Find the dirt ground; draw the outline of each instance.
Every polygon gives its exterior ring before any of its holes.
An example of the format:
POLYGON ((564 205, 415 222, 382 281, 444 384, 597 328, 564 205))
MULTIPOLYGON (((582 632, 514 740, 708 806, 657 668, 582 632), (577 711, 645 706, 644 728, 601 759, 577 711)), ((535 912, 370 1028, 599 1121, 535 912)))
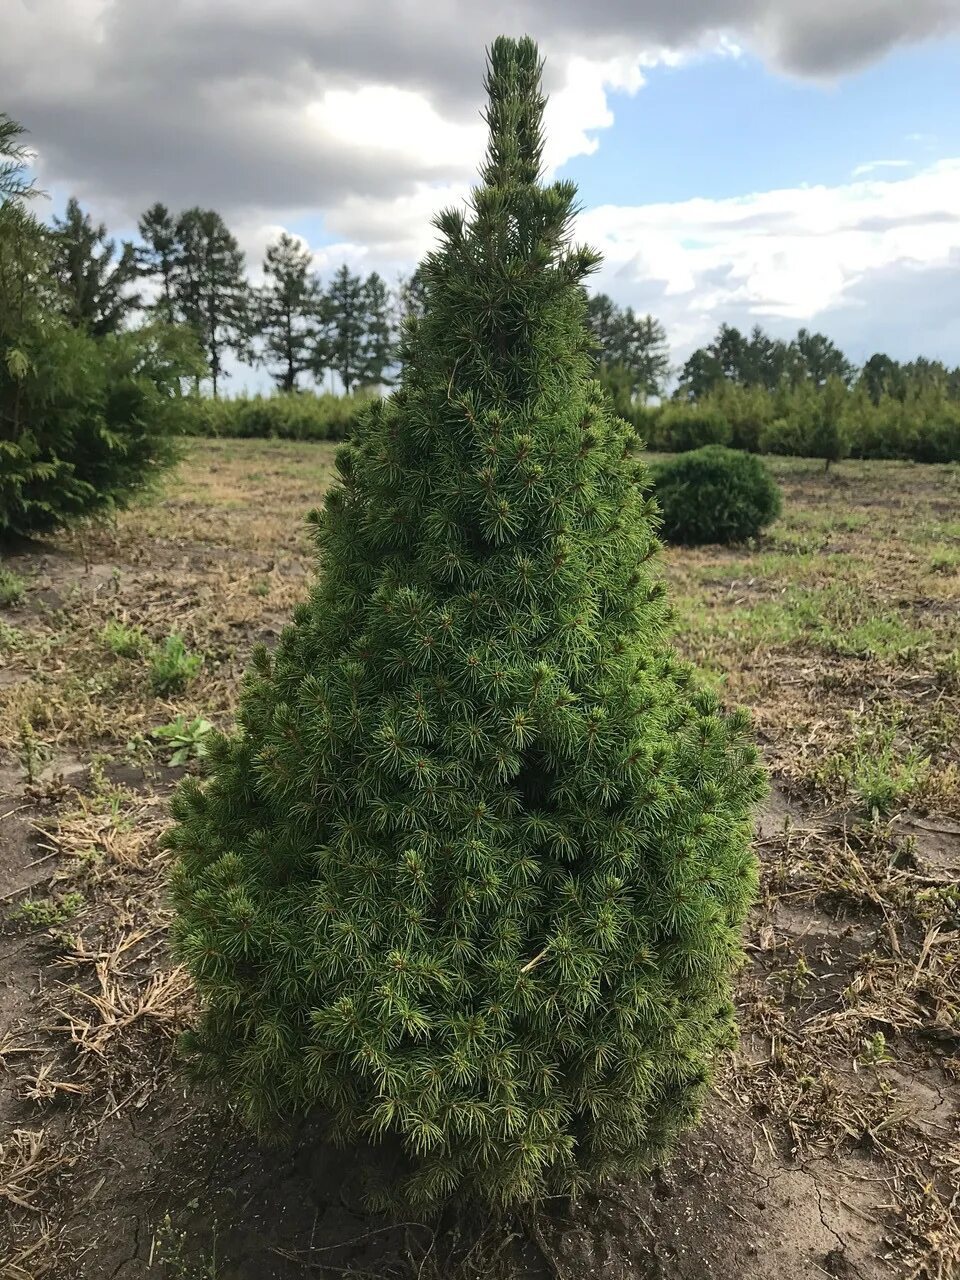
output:
POLYGON ((389 1154, 333 1151, 312 1131, 265 1150, 183 1078, 175 1038, 192 1016, 189 981, 166 954, 165 861, 157 846, 171 788, 193 761, 171 764, 175 744, 153 733, 179 716, 227 726, 252 642, 273 640, 304 592, 312 561, 302 514, 315 503, 333 465, 330 447, 241 441, 198 443, 162 495, 84 534, 8 549, 0 567, 22 579, 0 612, 0 1276, 8 1280, 260 1280, 342 1276, 653 1280, 949 1279, 960 1271, 960 468, 844 463, 829 474, 798 459, 773 463, 785 491, 785 516, 754 548, 671 551, 663 557, 677 611, 677 642, 730 697, 751 706, 774 784, 757 829, 764 884, 747 932, 748 963, 738 982, 742 1046, 720 1075, 704 1122, 652 1178, 606 1187, 602 1195, 495 1222, 452 1209, 437 1222, 398 1222, 364 1208, 364 1172, 389 1154), (183 638, 180 657, 157 657, 172 634, 183 638))

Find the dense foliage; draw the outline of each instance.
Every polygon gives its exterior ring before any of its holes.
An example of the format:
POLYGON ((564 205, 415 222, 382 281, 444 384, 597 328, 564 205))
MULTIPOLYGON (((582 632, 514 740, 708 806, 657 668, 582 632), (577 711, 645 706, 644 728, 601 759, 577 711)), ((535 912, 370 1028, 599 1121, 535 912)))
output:
POLYGON ((97 341, 85 323, 74 328, 63 315, 69 308, 57 265, 61 261, 59 241, 35 219, 26 201, 31 191, 20 175, 26 159, 18 128, 0 117, 0 143, 7 158, 0 167, 3 189, 0 195, 0 535, 29 534, 53 529, 83 515, 122 504, 174 458, 173 436, 179 425, 178 401, 181 377, 192 369, 190 349, 182 334, 168 327, 148 327, 135 332, 111 334, 97 341))
POLYGON ((783 384, 774 391, 723 381, 700 400, 689 402, 670 400, 657 407, 638 407, 626 411, 640 435, 651 448, 668 451, 698 448, 707 443, 725 443, 747 451, 819 458, 828 463, 848 456, 864 459, 901 459, 922 462, 960 462, 960 401, 952 399, 946 376, 926 384, 907 383, 902 395, 883 392, 875 401, 862 381, 849 388, 836 376, 819 388, 806 381, 783 384))
POLYGON ((469 214, 450 210, 437 219, 443 243, 422 265, 426 312, 408 328, 402 384, 390 400, 374 402, 337 458, 340 478, 316 516, 320 577, 271 657, 260 648, 243 692, 239 734, 210 746, 211 778, 181 790, 168 843, 177 853, 175 947, 194 975, 203 1015, 189 1043, 199 1068, 267 1132, 321 1108, 340 1137, 399 1135, 413 1165, 404 1193, 425 1202, 464 1187, 494 1202, 520 1202, 647 1163, 697 1114, 717 1054, 734 1033, 728 974, 740 957, 740 924, 755 887, 751 810, 764 785, 742 713, 727 715, 667 645, 664 586, 650 564, 657 550, 644 464, 629 455, 630 427, 614 417, 593 375, 582 280, 598 259, 569 241, 576 189, 568 181, 541 186, 541 65, 532 41, 497 40, 488 72, 490 148, 469 214))
POLYGON ((342 441, 349 437, 360 413, 371 402, 368 395, 343 396, 293 392, 270 395, 213 399, 201 397, 190 402, 185 415, 185 431, 194 435, 250 438, 254 437, 302 440, 325 440, 342 441))
POLYGON ((668 542, 688 545, 741 542, 755 536, 780 514, 781 500, 779 488, 761 461, 753 455, 716 445, 710 445, 681 455, 658 466, 654 473, 655 491, 662 518, 661 532, 668 542))

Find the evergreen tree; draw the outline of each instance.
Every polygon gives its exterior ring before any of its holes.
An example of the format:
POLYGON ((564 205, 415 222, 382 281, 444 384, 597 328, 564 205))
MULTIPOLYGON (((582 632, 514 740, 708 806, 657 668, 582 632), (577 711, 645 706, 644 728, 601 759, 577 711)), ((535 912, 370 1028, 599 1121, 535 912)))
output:
POLYGON ((20 128, 5 131, 0 125, 0 450, 0 536, 46 532, 87 514, 123 506, 134 492, 151 483, 176 456, 175 433, 180 427, 178 401, 181 377, 191 372, 191 356, 178 332, 164 325, 158 333, 148 328, 95 338, 82 327, 73 327, 65 320, 54 264, 61 247, 26 204, 34 189, 22 171, 27 157, 18 143, 20 128))
POLYGON ((645 401, 647 397, 661 395, 670 370, 670 359, 665 328, 649 314, 642 317, 635 315, 633 309, 628 307, 623 313, 616 362, 627 371, 632 395, 639 396, 645 401))
POLYGON ((35 186, 26 173, 27 165, 33 157, 31 152, 21 140, 26 132, 23 126, 4 112, 0 112, 0 202, 6 203, 21 202, 35 193, 35 186))
POLYGON ((177 255, 173 280, 173 291, 177 314, 194 332, 204 354, 215 398, 224 372, 223 358, 230 352, 242 359, 249 358, 251 329, 251 301, 249 285, 246 278, 244 255, 217 211, 194 208, 180 214, 176 226, 177 255))
POLYGON ((620 310, 608 295, 601 293, 588 295, 587 310, 588 323, 595 339, 600 364, 612 365, 618 362, 618 348, 622 325, 620 310))
POLYGON ((726 714, 669 647, 663 583, 650 565, 658 547, 645 465, 630 454, 632 431, 613 415, 593 375, 582 281, 598 257, 570 242, 576 187, 540 184, 543 99, 535 44, 498 38, 487 74, 490 147, 469 212, 448 211, 436 219, 443 243, 423 264, 427 313, 409 335, 398 392, 368 408, 351 443, 338 453, 339 481, 316 516, 320 577, 271 657, 260 647, 243 694, 239 734, 213 743, 208 784, 185 785, 167 841, 177 852, 175 946, 195 977, 203 1015, 190 1041, 198 1066, 265 1131, 322 1107, 341 1138, 398 1134, 415 1165, 402 1191, 428 1203, 462 1186, 503 1204, 576 1189, 607 1174, 647 1165, 697 1113, 716 1055, 734 1032, 728 973, 740 956, 740 925, 755 885, 751 811, 763 785, 742 713, 726 714))
POLYGON ((709 348, 703 347, 695 350, 686 361, 682 367, 676 393, 677 398, 689 400, 698 400, 708 395, 723 379, 723 371, 716 357, 709 348))
POLYGON ((180 249, 176 221, 166 206, 157 202, 143 214, 138 223, 138 229, 143 243, 137 251, 141 274, 159 284, 159 292, 153 307, 156 317, 168 323, 174 323, 176 319, 175 300, 175 279, 180 249))
POLYGON ((856 370, 834 342, 825 335, 818 333, 811 333, 802 327, 798 332, 794 345, 796 356, 796 369, 798 375, 809 379, 818 387, 823 387, 831 376, 836 376, 848 385, 856 370))
POLYGON ((322 304, 322 289, 312 266, 312 254, 300 242, 284 232, 277 242, 268 247, 263 266, 266 283, 260 292, 259 334, 264 344, 264 364, 280 366, 273 376, 279 388, 287 392, 296 391, 300 375, 316 368, 322 304))
POLYGON ((791 358, 789 345, 780 339, 771 339, 758 324, 753 328, 746 350, 746 361, 744 385, 762 387, 769 391, 774 391, 787 375, 791 358))
POLYGON ((401 328, 404 322, 409 319, 418 320, 423 318, 426 308, 426 299, 425 286, 421 270, 419 266, 408 278, 401 278, 397 294, 397 329, 401 328))
POLYGON ((141 306, 141 295, 129 289, 141 276, 137 253, 132 243, 124 242, 117 255, 115 242, 108 238, 106 225, 94 223, 72 196, 68 201, 64 218, 53 218, 54 268, 61 292, 63 312, 70 324, 98 338, 121 330, 127 317, 141 306))
POLYGON ((332 279, 325 297, 325 317, 328 327, 325 364, 339 375, 346 394, 350 394, 356 384, 365 376, 365 336, 366 304, 363 281, 359 275, 353 275, 344 263, 332 279))
POLYGON ((358 379, 359 385, 376 386, 385 382, 388 369, 394 360, 395 345, 390 313, 391 309, 390 296, 385 281, 375 271, 365 281, 363 287, 363 332, 360 368, 358 379))

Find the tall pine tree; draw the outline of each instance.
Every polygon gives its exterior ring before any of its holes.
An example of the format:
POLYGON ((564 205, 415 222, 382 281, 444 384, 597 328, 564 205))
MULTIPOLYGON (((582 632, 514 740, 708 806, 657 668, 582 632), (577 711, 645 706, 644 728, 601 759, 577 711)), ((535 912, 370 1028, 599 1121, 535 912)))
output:
POLYGON ((137 224, 142 243, 138 251, 140 269, 143 275, 158 284, 158 293, 152 308, 158 318, 168 323, 176 322, 175 295, 175 282, 180 246, 176 220, 166 206, 158 201, 144 213, 137 224))
POLYGON ((349 394, 363 377, 365 369, 365 338, 366 304, 361 276, 351 273, 347 264, 343 264, 330 282, 324 301, 324 312, 327 325, 327 338, 323 345, 324 367, 332 369, 339 376, 345 393, 349 394))
POLYGON ((360 384, 376 388, 387 380, 387 372, 394 359, 394 342, 391 321, 391 301, 386 283, 378 273, 374 272, 365 281, 363 287, 363 309, 364 313, 360 384))
POLYGON ((251 299, 243 255, 234 237, 216 211, 193 208, 179 215, 176 226, 177 253, 173 283, 177 314, 194 332, 204 354, 215 397, 224 373, 224 358, 231 353, 242 359, 249 355, 251 332, 251 299))
POLYGON ((320 576, 271 657, 259 648, 244 690, 238 735, 213 744, 209 782, 184 786, 168 842, 177 851, 175 947, 194 975, 203 1013, 190 1041, 198 1066, 235 1098, 250 1121, 268 1131, 322 1108, 340 1137, 399 1135, 414 1165, 401 1190, 426 1202, 463 1187, 503 1204, 574 1190, 607 1174, 644 1166, 696 1115, 717 1054, 733 1035, 729 972, 740 956, 740 925, 755 885, 750 813, 763 785, 742 713, 727 715, 671 650, 646 471, 594 379, 582 281, 598 257, 569 243, 576 188, 568 181, 542 186, 542 69, 534 43, 499 38, 489 57, 489 153, 469 209, 440 215, 441 247, 425 260, 426 315, 410 333, 398 392, 368 409, 352 442, 338 453, 339 480, 316 515, 320 576))
POLYGON ((127 317, 141 306, 141 295, 130 287, 142 276, 137 253, 132 243, 124 242, 117 253, 115 242, 109 238, 105 224, 96 224, 81 208, 77 200, 72 197, 68 200, 64 217, 53 219, 54 270, 58 280, 64 315, 71 324, 98 338, 121 330, 127 317))
POLYGON ((284 232, 276 242, 267 248, 263 266, 265 282, 259 293, 259 335, 264 345, 264 364, 275 366, 273 375, 279 389, 289 392, 297 390, 299 376, 316 367, 318 342, 321 330, 322 290, 312 264, 312 254, 302 243, 284 232))

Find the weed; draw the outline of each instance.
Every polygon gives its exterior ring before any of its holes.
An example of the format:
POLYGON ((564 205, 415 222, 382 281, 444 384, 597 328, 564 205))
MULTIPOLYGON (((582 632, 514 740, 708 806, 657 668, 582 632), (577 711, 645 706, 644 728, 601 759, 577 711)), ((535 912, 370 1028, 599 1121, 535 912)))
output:
POLYGON ((203 655, 193 654, 186 649, 182 637, 178 634, 171 634, 153 654, 150 665, 150 684, 154 693, 161 695, 179 692, 196 676, 202 667, 203 655))
POLYGON ((211 1253, 189 1257, 186 1232, 175 1229, 169 1211, 154 1232, 148 1262, 149 1268, 159 1264, 168 1280, 217 1280, 220 1275, 220 1267, 217 1256, 217 1223, 215 1219, 211 1225, 212 1233, 211 1253))
POLYGON ((844 791, 852 793, 872 817, 886 817, 915 792, 929 771, 929 760, 915 748, 900 752, 896 745, 898 725, 859 727, 849 749, 829 756, 817 772, 816 778, 821 784, 839 783, 844 791))
POLYGON ((17 628, 10 626, 0 619, 0 653, 7 652, 16 652, 24 647, 24 636, 22 631, 17 628))
POLYGON ((100 641, 116 656, 124 658, 137 658, 145 656, 150 650, 150 640, 141 629, 129 626, 116 619, 110 619, 100 632, 100 641))
POLYGON ((52 753, 49 747, 37 738, 33 726, 27 718, 21 720, 19 741, 20 745, 19 761, 27 776, 28 783, 32 785, 36 782, 43 768, 52 758, 52 753))
POLYGON ((61 925, 74 918, 84 906, 84 896, 78 892, 69 892, 63 895, 25 900, 10 911, 8 918, 10 922, 22 923, 31 927, 48 927, 61 925))
POLYGON ((186 764, 190 759, 199 759, 205 757, 207 750, 206 738, 213 728, 211 722, 199 716, 189 721, 182 715, 178 715, 174 720, 155 729, 152 736, 166 743, 170 752, 169 763, 175 766, 186 764))
POLYGON ((25 581, 18 575, 12 571, 0 568, 0 606, 8 606, 18 603, 23 597, 26 586, 25 581))
POLYGON ((893 1061, 886 1039, 882 1031, 876 1031, 866 1042, 864 1049, 858 1058, 858 1062, 863 1065, 871 1065, 876 1066, 888 1064, 893 1061))

